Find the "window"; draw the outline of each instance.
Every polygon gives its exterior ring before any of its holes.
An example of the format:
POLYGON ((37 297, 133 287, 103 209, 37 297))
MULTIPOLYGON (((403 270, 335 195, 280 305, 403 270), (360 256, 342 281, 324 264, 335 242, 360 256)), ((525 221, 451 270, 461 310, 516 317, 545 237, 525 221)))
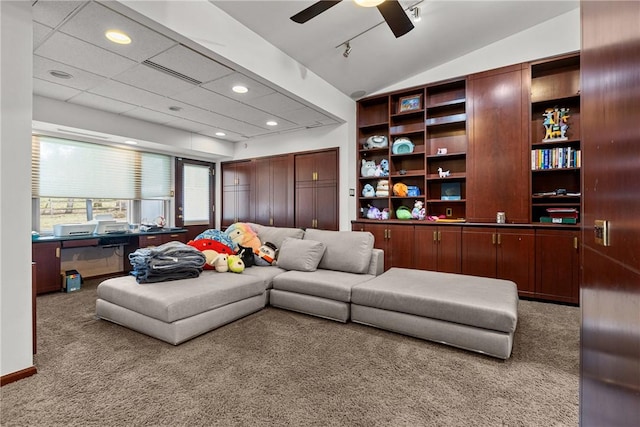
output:
POLYGON ((171 197, 171 160, 170 156, 102 145, 35 135, 32 141, 32 195, 34 199, 34 230, 52 230, 55 224, 85 222, 101 214, 110 214, 116 219, 139 224, 144 218, 151 222, 169 210, 168 204, 171 197))
POLYGON ((209 184, 211 171, 209 166, 191 164, 185 163, 183 170, 183 185, 184 193, 183 197, 184 201, 183 206, 184 224, 189 225, 208 224, 210 221, 210 199, 209 201, 210 188, 209 184))

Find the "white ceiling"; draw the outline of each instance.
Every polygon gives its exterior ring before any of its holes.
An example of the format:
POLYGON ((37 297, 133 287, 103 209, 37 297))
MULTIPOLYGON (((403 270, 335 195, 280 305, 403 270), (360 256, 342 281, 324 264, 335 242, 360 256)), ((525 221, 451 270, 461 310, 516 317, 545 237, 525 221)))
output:
MULTIPOLYGON (((172 39, 108 8, 108 4, 91 1, 67 1, 37 0, 33 5, 34 33, 34 94, 235 142, 270 134, 340 123, 331 114, 297 99, 274 85, 265 84, 194 51, 172 39), (103 32, 114 27, 125 30, 135 42, 129 45, 116 45, 106 40, 103 32), (249 88, 247 95, 236 94, 229 89, 240 82, 249 88), (52 69, 72 74, 72 79, 60 79, 49 74, 52 69), (146 65, 146 60, 170 70, 171 74, 146 65), (277 120, 278 127, 266 126, 267 120, 277 120), (223 139, 214 134, 220 131, 227 133, 223 139)), ((315 1, 217 1, 213 4, 346 94, 356 99, 377 91, 578 7, 578 0, 521 0, 511 1, 403 0, 399 2, 407 9, 416 5, 421 9, 422 19, 410 33, 396 39, 375 8, 362 8, 346 0, 304 24, 296 24, 288 18, 310 5, 315 1), (343 55, 345 41, 350 41, 353 50, 347 59, 343 55)))

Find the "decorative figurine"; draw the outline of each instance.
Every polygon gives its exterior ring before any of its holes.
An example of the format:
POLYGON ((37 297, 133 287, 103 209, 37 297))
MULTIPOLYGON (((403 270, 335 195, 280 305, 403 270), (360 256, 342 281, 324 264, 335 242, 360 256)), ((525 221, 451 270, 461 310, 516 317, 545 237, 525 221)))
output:
POLYGON ((450 170, 444 171, 443 170, 440 166, 438 169, 438 173, 440 178, 444 178, 450 176, 450 170))

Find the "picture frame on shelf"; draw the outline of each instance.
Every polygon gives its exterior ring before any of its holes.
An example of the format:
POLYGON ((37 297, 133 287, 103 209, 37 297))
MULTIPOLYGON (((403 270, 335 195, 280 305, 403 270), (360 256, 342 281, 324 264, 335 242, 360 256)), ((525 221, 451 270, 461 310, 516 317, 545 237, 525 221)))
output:
POLYGON ((422 109, 422 94, 417 94, 415 95, 407 96, 399 98, 398 109, 398 113, 408 112, 422 109))

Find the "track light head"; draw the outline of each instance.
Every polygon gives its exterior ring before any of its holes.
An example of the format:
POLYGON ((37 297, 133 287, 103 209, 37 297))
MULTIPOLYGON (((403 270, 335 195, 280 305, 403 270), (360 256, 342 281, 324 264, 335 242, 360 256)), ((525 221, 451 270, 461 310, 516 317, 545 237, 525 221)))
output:
POLYGON ((352 49, 351 45, 350 47, 350 43, 348 40, 345 45, 345 51, 343 52, 343 56, 346 58, 348 58, 352 49))
POLYGON ((420 8, 416 6, 410 9, 412 19, 414 22, 418 22, 421 21, 420 8))

